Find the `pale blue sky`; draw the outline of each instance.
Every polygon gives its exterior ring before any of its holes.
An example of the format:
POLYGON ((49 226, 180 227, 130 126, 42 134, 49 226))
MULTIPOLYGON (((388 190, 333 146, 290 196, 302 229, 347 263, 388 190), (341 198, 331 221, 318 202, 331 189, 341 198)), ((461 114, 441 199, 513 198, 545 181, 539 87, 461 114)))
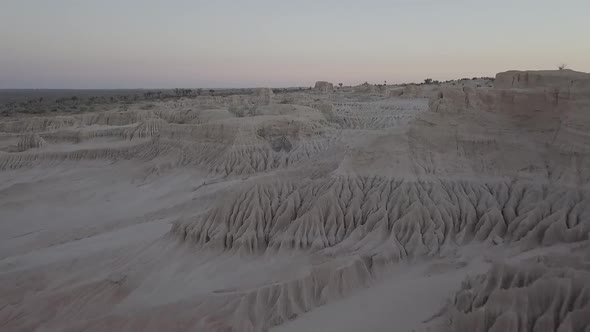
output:
POLYGON ((420 81, 427 77, 442 79, 493 75, 497 72, 510 69, 547 69, 563 62, 575 70, 590 71, 590 1, 498 0, 493 1, 461 0, 314 0, 251 0, 167 1, 155 0, 0 0, 0 88, 110 88, 308 86, 318 79, 353 84, 365 82, 399 82, 420 81))

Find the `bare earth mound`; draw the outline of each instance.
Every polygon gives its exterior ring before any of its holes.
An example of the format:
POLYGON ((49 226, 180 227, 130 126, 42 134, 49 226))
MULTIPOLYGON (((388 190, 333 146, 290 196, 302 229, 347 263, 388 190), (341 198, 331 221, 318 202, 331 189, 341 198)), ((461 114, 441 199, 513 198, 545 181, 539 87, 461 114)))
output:
POLYGON ((477 85, 428 84, 399 87, 364 85, 351 89, 336 89, 329 82, 317 82, 314 90, 282 92, 260 87, 251 94, 182 97, 117 105, 103 111, 71 114, 7 117, 0 124, 0 331, 375 331, 590 331, 590 117, 590 74, 567 71, 501 72, 496 78, 477 85))

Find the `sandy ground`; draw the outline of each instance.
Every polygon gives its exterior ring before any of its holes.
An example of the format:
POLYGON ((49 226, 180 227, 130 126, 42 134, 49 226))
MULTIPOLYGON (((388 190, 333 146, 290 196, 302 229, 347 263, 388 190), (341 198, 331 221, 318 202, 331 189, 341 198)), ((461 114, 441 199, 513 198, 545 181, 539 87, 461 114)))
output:
POLYGON ((264 88, 252 95, 174 99, 149 106, 134 103, 128 109, 73 115, 9 118, 0 123, 0 331, 500 331, 584 331, 590 329, 590 203, 588 194, 590 133, 585 76, 571 73, 529 72, 498 75, 496 89, 491 82, 465 82, 461 85, 355 88, 275 94, 264 88))

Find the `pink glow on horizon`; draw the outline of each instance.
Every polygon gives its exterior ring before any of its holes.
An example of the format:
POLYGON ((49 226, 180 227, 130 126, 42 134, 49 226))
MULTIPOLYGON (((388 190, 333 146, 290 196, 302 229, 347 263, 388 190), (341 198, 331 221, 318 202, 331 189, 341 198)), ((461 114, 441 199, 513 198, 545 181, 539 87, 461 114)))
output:
POLYGON ((59 0, 48 2, 39 0, 9 1, 0 12, 0 39, 4 48, 0 57, 0 88, 103 88, 309 86, 319 79, 354 84, 365 82, 419 82, 426 78, 442 80, 478 76, 492 76, 497 72, 513 69, 554 69, 560 62, 575 70, 590 71, 590 45, 580 40, 582 31, 590 31, 590 23, 585 14, 590 11, 590 2, 574 1, 567 6, 555 6, 554 2, 525 0, 517 2, 502 0, 491 3, 458 1, 444 2, 428 0, 412 1, 371 0, 362 3, 345 0, 278 2, 268 0, 234 1, 174 1, 145 0, 82 2, 59 0))

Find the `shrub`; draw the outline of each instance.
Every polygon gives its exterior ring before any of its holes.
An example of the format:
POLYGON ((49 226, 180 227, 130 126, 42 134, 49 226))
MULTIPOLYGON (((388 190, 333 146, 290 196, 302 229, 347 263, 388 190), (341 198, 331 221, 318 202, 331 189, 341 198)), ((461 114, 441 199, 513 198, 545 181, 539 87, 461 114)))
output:
POLYGON ((258 109, 258 105, 254 104, 250 105, 234 105, 236 104, 228 106, 228 111, 233 114, 237 117, 254 116, 260 115, 260 110, 258 109))

